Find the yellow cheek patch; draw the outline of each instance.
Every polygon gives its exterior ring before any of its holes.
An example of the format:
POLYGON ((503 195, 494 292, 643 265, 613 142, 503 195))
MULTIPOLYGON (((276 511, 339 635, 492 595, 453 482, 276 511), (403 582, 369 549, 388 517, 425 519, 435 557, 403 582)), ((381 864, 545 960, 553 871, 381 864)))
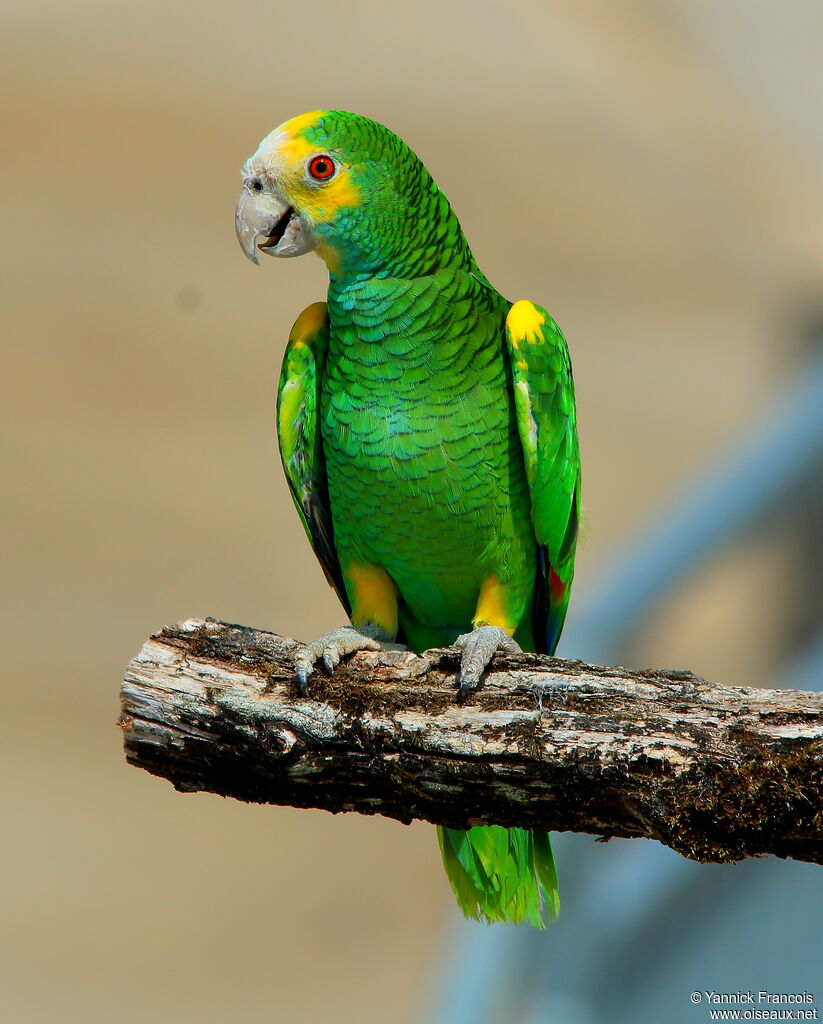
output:
POLYGON ((340 209, 358 205, 361 199, 361 193, 351 180, 350 169, 345 164, 328 183, 308 184, 305 179, 305 169, 309 158, 325 151, 306 139, 306 132, 317 124, 326 112, 321 110, 303 114, 284 123, 276 132, 278 139, 276 158, 285 178, 286 191, 296 208, 316 223, 331 221, 340 209))
MULTIPOLYGON (((305 162, 301 160, 299 166, 301 180, 290 181, 287 187, 294 204, 299 211, 308 215, 315 224, 332 221, 339 210, 359 205, 361 193, 351 180, 350 169, 344 166, 331 181, 314 187, 307 184, 302 180, 302 168, 305 162)), ((316 152, 315 147, 307 147, 308 154, 316 152)))
POLYGON ((344 569, 344 575, 352 605, 352 621, 355 626, 361 626, 369 623, 379 626, 392 638, 396 637, 398 625, 397 594, 396 586, 390 576, 381 567, 368 564, 349 564, 344 569))
POLYGON ((495 575, 490 575, 483 582, 480 593, 473 622, 475 628, 482 625, 494 625, 502 628, 512 635, 515 631, 518 622, 512 620, 512 613, 508 605, 506 588, 495 575))
POLYGON ((511 308, 508 314, 506 323, 510 333, 512 347, 517 349, 520 343, 524 341, 536 343, 542 340, 542 327, 545 323, 545 317, 535 305, 530 300, 518 300, 511 308))

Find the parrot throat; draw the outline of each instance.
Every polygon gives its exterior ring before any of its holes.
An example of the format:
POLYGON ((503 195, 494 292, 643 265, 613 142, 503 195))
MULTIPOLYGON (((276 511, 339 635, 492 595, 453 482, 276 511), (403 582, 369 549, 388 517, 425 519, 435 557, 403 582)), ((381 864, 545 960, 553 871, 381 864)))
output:
POLYGON ((447 389, 458 385, 465 376, 473 376, 472 362, 489 344, 489 336, 502 331, 508 304, 488 284, 472 259, 454 267, 445 266, 422 276, 365 276, 330 279, 327 306, 330 324, 328 365, 345 377, 356 391, 377 389, 369 401, 387 402, 386 387, 389 380, 395 380, 395 397, 406 392, 419 396, 424 388, 437 384, 447 389), (452 314, 456 303, 467 309, 459 331, 454 330, 452 314))
POLYGON ((343 290, 349 285, 361 283, 369 279, 412 279, 429 276, 443 269, 464 270, 482 276, 461 230, 457 224, 458 236, 447 248, 435 249, 422 245, 405 247, 402 243, 390 246, 388 238, 361 240, 363 235, 336 239, 320 245, 319 252, 326 263, 332 288, 343 290))
POLYGON ((438 231, 450 244, 435 246, 424 244, 431 241, 431 229, 426 233, 424 219, 415 215, 420 212, 410 207, 401 238, 395 242, 391 221, 382 223, 382 231, 370 236, 368 244, 362 242, 362 231, 345 236, 344 249, 338 248, 336 260, 327 260, 329 272, 328 307, 331 329, 331 358, 340 345, 349 350, 360 349, 365 365, 375 365, 387 358, 403 363, 410 359, 431 358, 438 339, 435 324, 451 323, 450 305, 458 300, 473 301, 475 312, 481 315, 502 300, 477 265, 457 219, 444 197, 437 191, 444 205, 439 212, 446 215, 438 231), (375 351, 376 347, 384 348, 381 355, 375 351))

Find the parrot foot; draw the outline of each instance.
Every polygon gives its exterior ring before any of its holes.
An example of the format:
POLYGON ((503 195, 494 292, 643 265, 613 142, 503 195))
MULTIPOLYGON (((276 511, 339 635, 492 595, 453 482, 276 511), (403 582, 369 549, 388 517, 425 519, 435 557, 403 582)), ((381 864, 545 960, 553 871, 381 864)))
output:
POLYGON ((321 660, 328 674, 332 674, 343 656, 362 650, 380 650, 397 649, 401 646, 388 642, 390 638, 386 631, 372 624, 368 623, 359 627, 349 625, 343 626, 323 635, 297 651, 294 663, 295 677, 301 694, 306 695, 309 677, 314 671, 315 663, 321 660))
POLYGON ((491 625, 480 625, 470 632, 457 637, 453 646, 462 653, 458 680, 458 689, 460 696, 464 696, 478 687, 482 675, 495 653, 500 652, 512 654, 522 653, 522 649, 507 631, 500 627, 491 625))

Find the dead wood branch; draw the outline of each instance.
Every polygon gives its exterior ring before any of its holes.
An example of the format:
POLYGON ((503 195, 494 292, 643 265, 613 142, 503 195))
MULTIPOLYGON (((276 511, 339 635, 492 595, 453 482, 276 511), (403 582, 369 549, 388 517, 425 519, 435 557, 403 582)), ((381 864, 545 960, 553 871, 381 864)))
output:
POLYGON ((634 672, 535 655, 496 658, 482 688, 466 703, 457 703, 455 689, 456 655, 452 652, 357 654, 339 667, 333 677, 313 675, 308 699, 299 696, 292 682, 291 659, 297 642, 265 632, 215 621, 190 620, 151 637, 129 667, 123 685, 121 723, 128 762, 169 780, 181 791, 208 791, 248 801, 384 815, 406 822, 416 818, 460 829, 482 823, 655 839, 688 857, 703 861, 728 861, 765 853, 823 864, 823 694, 721 686, 680 671, 634 672))

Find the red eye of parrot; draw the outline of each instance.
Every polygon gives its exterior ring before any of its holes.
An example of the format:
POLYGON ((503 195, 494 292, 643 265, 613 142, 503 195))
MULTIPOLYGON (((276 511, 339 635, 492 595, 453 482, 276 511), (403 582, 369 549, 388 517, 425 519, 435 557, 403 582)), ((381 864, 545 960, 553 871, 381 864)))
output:
POLYGON ((312 158, 309 164, 308 169, 311 176, 317 180, 325 180, 329 178, 334 174, 335 168, 335 164, 331 157, 324 155, 320 155, 312 158))

